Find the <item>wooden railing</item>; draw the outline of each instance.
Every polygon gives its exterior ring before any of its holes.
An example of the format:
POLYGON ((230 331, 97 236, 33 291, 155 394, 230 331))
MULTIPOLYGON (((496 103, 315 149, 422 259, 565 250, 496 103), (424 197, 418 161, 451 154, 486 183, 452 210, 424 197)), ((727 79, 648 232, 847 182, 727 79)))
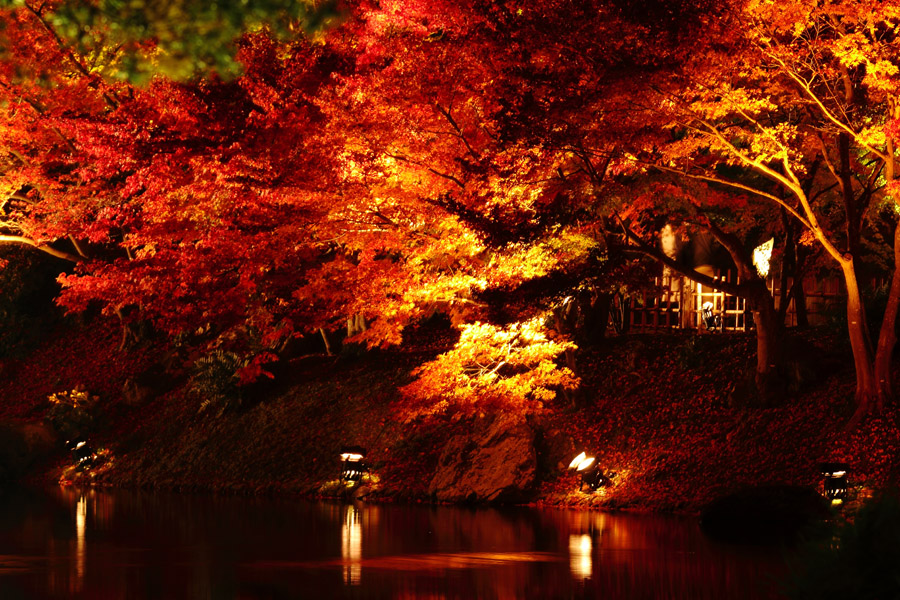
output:
MULTIPOLYGON (((712 304, 712 314, 719 317, 720 331, 746 331, 753 327, 752 316, 747 306, 747 301, 681 277, 664 276, 655 278, 653 284, 620 299, 624 304, 623 315, 626 319, 630 330, 649 331, 664 329, 706 328, 703 318, 703 305, 708 303, 712 304)), ((841 302, 845 294, 842 282, 839 278, 809 278, 803 281, 808 319, 811 325, 821 324, 835 305, 841 302)), ((770 277, 768 284, 778 310, 781 295, 780 281, 770 277)), ((785 316, 785 326, 795 326, 798 320, 792 299, 785 316)), ((728 282, 739 283, 739 279, 730 271, 721 276, 728 282)))

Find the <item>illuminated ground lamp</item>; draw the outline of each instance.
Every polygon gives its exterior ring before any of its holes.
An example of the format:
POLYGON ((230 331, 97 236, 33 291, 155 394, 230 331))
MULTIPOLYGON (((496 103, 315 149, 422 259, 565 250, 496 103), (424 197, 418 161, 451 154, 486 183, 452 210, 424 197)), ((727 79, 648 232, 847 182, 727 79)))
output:
POLYGON ((96 455, 93 449, 89 446, 85 440, 79 438, 71 441, 67 442, 68 448, 71 452, 73 461, 78 469, 88 468, 95 461, 96 455))
POLYGON ((721 319, 719 315, 713 313, 713 308, 714 306, 712 302, 706 301, 701 308, 701 316, 704 324, 707 330, 715 330, 719 328, 721 324, 721 319))
POLYGON ((581 474, 581 483, 579 487, 579 492, 586 485, 593 491, 610 484, 610 479, 602 473, 594 457, 588 457, 583 451, 570 463, 569 468, 581 474))
POLYGON ((829 499, 833 504, 840 504, 846 499, 848 487, 847 471, 849 470, 848 465, 844 463, 821 463, 818 468, 823 476, 823 490, 825 497, 829 499))
POLYGON ((368 472, 368 467, 364 461, 366 453, 365 449, 359 446, 347 446, 342 448, 340 456, 341 460, 341 480, 351 482, 357 482, 361 480, 363 473, 368 472))

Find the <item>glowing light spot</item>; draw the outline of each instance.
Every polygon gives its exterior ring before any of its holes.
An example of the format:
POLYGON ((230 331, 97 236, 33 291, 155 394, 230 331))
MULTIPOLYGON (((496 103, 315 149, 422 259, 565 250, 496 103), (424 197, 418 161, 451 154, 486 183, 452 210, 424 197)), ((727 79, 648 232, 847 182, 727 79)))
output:
POLYGON ((573 459, 569 465, 568 469, 576 469, 580 463, 586 459, 586 452, 582 452, 573 459))
POLYGON ((355 586, 360 584, 361 574, 362 546, 362 528, 358 509, 353 506, 349 506, 342 527, 342 556, 344 585, 355 586))
POLYGON ((759 275, 764 278, 768 276, 770 265, 770 261, 774 246, 774 238, 771 239, 756 247, 753 252, 753 263, 756 268, 759 275))
POLYGON ((588 457, 580 463, 577 468, 577 471, 583 471, 587 469, 594 463, 595 459, 594 457, 588 457))
POLYGON ((574 577, 583 580, 592 577, 592 555, 591 557, 593 543, 591 537, 586 534, 572 534, 569 541, 570 559, 570 568, 574 577))

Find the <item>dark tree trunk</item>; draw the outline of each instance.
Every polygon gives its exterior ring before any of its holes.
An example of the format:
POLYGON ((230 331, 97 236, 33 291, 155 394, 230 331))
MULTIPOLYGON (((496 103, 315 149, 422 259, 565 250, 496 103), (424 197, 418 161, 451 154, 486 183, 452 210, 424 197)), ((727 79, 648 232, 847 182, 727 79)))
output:
POLYGON ((881 325, 875 359, 875 377, 878 383, 880 393, 876 410, 881 411, 885 400, 893 400, 892 369, 893 355, 897 340, 896 331, 898 312, 900 308, 900 221, 898 221, 894 235, 894 261, 895 268, 893 273, 884 317, 881 325))
POLYGON ((856 395, 857 407, 854 414, 848 423, 847 428, 852 429, 869 413, 873 406, 877 407, 883 405, 883 395, 875 375, 874 359, 868 329, 864 307, 855 271, 854 261, 848 260, 841 264, 847 289, 847 311, 848 331, 852 348, 857 382, 856 395))
POLYGON ((783 398, 785 387, 780 367, 782 363, 781 340, 781 325, 778 320, 778 313, 774 307, 774 302, 763 280, 754 280, 748 287, 748 299, 753 315, 757 339, 755 383, 760 402, 764 406, 772 406, 780 403, 783 398))

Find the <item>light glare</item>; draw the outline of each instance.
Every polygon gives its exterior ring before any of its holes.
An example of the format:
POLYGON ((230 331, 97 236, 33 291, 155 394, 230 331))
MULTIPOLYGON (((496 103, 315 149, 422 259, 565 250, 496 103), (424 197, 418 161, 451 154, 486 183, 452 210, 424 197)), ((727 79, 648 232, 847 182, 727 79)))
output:
POLYGON ((568 469, 573 469, 577 468, 580 463, 586 458, 586 452, 582 452, 573 459, 569 465, 568 469))

